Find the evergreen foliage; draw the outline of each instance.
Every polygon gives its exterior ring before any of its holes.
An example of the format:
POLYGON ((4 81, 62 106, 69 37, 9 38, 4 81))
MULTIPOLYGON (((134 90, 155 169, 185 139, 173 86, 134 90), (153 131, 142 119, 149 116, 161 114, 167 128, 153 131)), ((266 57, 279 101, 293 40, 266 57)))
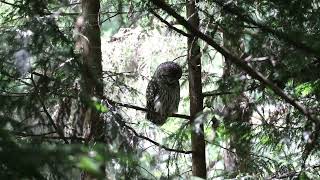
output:
MULTIPOLYGON (((198 1, 196 7, 200 21, 200 30, 206 38, 195 33, 171 15, 167 7, 155 5, 154 1, 126 0, 101 0, 100 16, 101 40, 104 94, 102 100, 95 97, 85 98, 83 86, 84 76, 91 76, 85 69, 77 41, 77 37, 81 36, 77 23, 81 14, 81 1, 67 0, 60 1, 44 0, 0 0, 0 179, 80 179, 86 174, 98 179, 188 179, 191 175, 191 131, 203 133, 206 141, 207 179, 217 178, 282 179, 287 178, 316 179, 320 177, 319 145, 320 122, 319 118, 320 68, 320 40, 320 3, 314 0, 292 1, 262 0, 258 1, 238 0, 234 1, 216 0, 198 1), (183 69, 179 114, 171 118, 160 128, 145 119, 145 91, 152 74, 161 62, 175 60, 183 69), (188 52, 187 37, 191 34, 198 36, 201 54, 204 109, 197 117, 193 127, 187 120, 189 112, 188 68, 186 58, 188 52), (105 127, 102 139, 90 139, 85 136, 85 116, 80 110, 85 107, 91 107, 99 113, 105 127), (256 71, 265 77, 280 90, 276 92, 273 87, 250 74, 246 68, 233 62, 229 57, 224 58, 221 51, 208 45, 208 38, 256 71), (292 98, 291 102, 279 95, 279 91, 292 98), (204 131, 200 132, 198 125, 204 122, 204 131), (296 108, 297 102, 302 108, 296 108)), ((185 18, 186 1, 169 0, 165 1, 173 11, 185 18)))

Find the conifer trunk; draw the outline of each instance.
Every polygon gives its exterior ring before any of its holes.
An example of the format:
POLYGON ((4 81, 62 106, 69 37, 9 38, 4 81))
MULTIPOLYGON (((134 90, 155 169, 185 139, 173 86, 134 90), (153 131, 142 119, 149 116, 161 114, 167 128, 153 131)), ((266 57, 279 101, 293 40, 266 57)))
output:
MULTIPOLYGON (((194 36, 188 37, 188 58, 189 80, 189 84, 190 106, 190 112, 192 128, 192 137, 191 141, 192 145, 192 175, 206 179, 206 170, 205 151, 204 130, 202 121, 195 121, 197 117, 203 110, 202 84, 201 77, 201 56, 200 47, 198 43, 198 38, 194 36)), ((197 11, 195 5, 195 0, 187 0, 187 16, 189 23, 196 28, 199 28, 199 19, 197 11)))
MULTIPOLYGON (((100 5, 100 0, 82 0, 81 3, 82 11, 82 15, 80 18, 80 33, 81 57, 82 61, 81 74, 82 78, 81 89, 81 97, 83 104, 81 110, 81 120, 83 127, 83 135, 85 138, 87 143, 91 141, 103 141, 104 137, 104 123, 102 118, 100 118, 100 114, 97 110, 94 104, 99 102, 103 95, 102 68, 102 59, 100 29, 99 19, 100 5)), ((81 176, 81 180, 86 180, 95 179, 88 172, 83 172, 81 176)), ((100 168, 104 171, 104 167, 100 168)))
POLYGON ((82 12, 83 24, 81 30, 82 34, 81 38, 82 52, 82 67, 82 96, 84 99, 84 109, 82 117, 83 121, 84 129, 84 136, 88 139, 103 139, 103 122, 100 118, 98 111, 94 108, 93 103, 93 98, 101 99, 103 95, 102 70, 102 63, 101 42, 99 20, 100 4, 100 0, 82 0, 82 12))

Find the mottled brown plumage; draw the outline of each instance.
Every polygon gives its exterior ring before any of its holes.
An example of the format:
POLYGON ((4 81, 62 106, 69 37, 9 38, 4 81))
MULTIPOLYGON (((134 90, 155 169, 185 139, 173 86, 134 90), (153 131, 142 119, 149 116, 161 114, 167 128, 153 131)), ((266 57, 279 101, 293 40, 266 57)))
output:
POLYGON ((172 113, 177 112, 179 104, 180 96, 180 89, 179 80, 182 75, 182 69, 177 63, 170 61, 162 63, 158 66, 154 74, 147 87, 146 95, 147 101, 147 109, 151 112, 147 112, 146 118, 155 124, 159 125, 163 125, 166 121, 166 120, 172 113), (151 113, 153 112, 159 112, 157 113, 151 113))

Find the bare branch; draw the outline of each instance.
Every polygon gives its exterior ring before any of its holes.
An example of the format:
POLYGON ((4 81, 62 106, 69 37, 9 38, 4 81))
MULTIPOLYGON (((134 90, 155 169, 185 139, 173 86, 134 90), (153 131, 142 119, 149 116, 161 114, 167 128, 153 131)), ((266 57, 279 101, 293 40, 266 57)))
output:
MULTIPOLYGON (((107 101, 109 103, 116 106, 120 106, 124 107, 138 110, 146 112, 150 112, 148 109, 133 105, 117 102, 114 101, 106 98, 107 97, 103 97, 103 99, 107 101)), ((181 114, 173 114, 169 117, 175 117, 185 119, 190 119, 190 116, 181 114)), ((156 112, 151 112, 153 113, 158 113, 156 112)))

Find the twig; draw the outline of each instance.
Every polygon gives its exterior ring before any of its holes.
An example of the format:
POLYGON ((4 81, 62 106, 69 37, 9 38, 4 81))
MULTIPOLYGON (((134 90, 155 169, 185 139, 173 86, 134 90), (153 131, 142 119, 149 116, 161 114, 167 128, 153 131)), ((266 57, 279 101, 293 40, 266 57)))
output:
POLYGON ((227 95, 231 94, 235 94, 237 92, 216 92, 212 91, 214 92, 205 92, 203 93, 203 97, 216 96, 227 95))
POLYGON ((99 22, 100 26, 101 25, 105 22, 121 14, 119 13, 117 13, 113 15, 108 17, 105 19, 99 22))
POLYGON ((25 137, 43 137, 47 135, 55 134, 56 133, 54 130, 53 132, 49 132, 40 134, 30 134, 19 132, 13 132, 15 135, 25 137))
MULTIPOLYGON (((63 130, 62 132, 60 128, 58 128, 58 127, 55 123, 53 119, 47 109, 42 99, 39 94, 39 96, 37 96, 38 99, 41 105, 44 112, 48 118, 50 122, 59 136, 60 136, 60 140, 61 138, 66 144, 70 144, 69 143, 65 137, 64 136, 63 130)), ((31 74, 31 79, 32 83, 35 88, 36 93, 39 93, 40 92, 33 78, 33 74, 31 74)))
POLYGON ((21 8, 21 6, 11 3, 10 3, 6 1, 0 0, 0 3, 3 3, 17 8, 21 8))
POLYGON ((172 29, 177 32, 183 35, 183 36, 190 37, 191 37, 191 35, 187 33, 182 30, 179 29, 175 27, 165 20, 159 15, 156 13, 151 9, 149 11, 162 22, 167 25, 170 29, 172 29))
POLYGON ((154 175, 145 168, 139 165, 137 166, 141 168, 153 177, 153 179, 157 179, 154 175))
MULTIPOLYGON (((203 97, 214 96, 226 95, 240 93, 240 92, 229 92, 231 91, 223 92, 218 92, 214 90, 214 91, 207 92, 203 92, 203 97)), ((258 88, 258 86, 254 86, 250 87, 241 91, 242 92, 251 91, 252 91, 258 88)))
POLYGON ((184 55, 182 55, 177 57, 170 61, 174 61, 180 58, 185 57, 188 55, 186 54, 184 55))
MULTIPOLYGON (((25 137, 37 137, 45 139, 56 139, 60 140, 62 138, 59 136, 50 136, 39 134, 31 134, 19 133, 15 133, 16 136, 25 137)), ((70 137, 64 137, 65 139, 70 140, 76 140, 85 141, 86 139, 82 137, 72 136, 70 137)))

